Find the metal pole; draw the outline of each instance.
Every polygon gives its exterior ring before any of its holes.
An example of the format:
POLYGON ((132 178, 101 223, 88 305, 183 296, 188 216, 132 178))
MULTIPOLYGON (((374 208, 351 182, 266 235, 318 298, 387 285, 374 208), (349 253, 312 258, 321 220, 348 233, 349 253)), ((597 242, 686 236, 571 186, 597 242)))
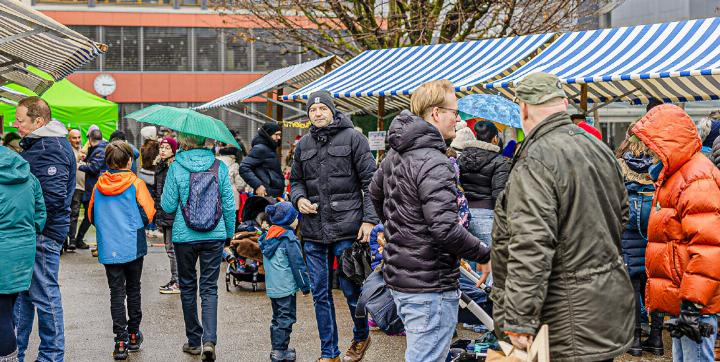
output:
MULTIPOLYGON (((276 105, 276 118, 281 130, 281 137, 279 142, 278 143, 277 151, 278 155, 282 158, 282 146, 283 138, 282 140, 283 126, 283 112, 284 110, 282 106, 278 105, 276 105)), ((277 99, 279 102, 282 98, 283 92, 283 90, 284 89, 280 88, 276 90, 277 99)))

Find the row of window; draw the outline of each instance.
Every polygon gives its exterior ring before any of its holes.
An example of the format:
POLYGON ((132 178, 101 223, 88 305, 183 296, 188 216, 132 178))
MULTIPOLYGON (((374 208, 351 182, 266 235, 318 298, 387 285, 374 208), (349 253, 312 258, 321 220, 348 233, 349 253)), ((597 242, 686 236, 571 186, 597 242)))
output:
MULTIPOLYGON (((285 46, 258 41, 254 42, 247 42, 233 30, 209 28, 137 27, 85 26, 71 26, 72 29, 89 38, 108 45, 108 51, 86 66, 81 70, 94 71, 239 71, 264 72, 285 67, 316 58, 313 53, 302 53, 300 47, 296 45, 285 46)), ((251 32, 256 39, 268 38, 264 30, 255 29, 251 32)))

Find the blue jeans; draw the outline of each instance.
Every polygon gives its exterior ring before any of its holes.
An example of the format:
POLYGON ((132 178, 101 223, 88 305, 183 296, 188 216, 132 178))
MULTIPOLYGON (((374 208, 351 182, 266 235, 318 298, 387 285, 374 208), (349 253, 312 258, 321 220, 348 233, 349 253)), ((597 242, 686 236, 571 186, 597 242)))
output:
POLYGON ((273 350, 283 351, 287 350, 290 342, 290 336, 292 331, 292 327, 296 321, 296 295, 294 294, 281 298, 271 298, 271 304, 273 313, 270 330, 271 334, 271 344, 273 350))
MULTIPOLYGON (((354 240, 346 240, 328 244, 306 241, 304 247, 312 292, 319 335, 321 342, 321 358, 333 358, 339 356, 338 339, 335 310, 332 294, 333 262, 335 256, 341 256, 343 251, 352 246, 354 240)), ((367 318, 355 318, 355 309, 362 288, 339 274, 339 283, 345 297, 354 323, 353 334, 355 341, 363 341, 369 337, 369 328, 367 318)))
MULTIPOLYGON (((475 208, 470 210, 471 218, 469 228, 469 232, 476 237, 490 246, 492 245, 492 232, 494 217, 494 211, 491 209, 475 208)), ((492 276, 490 275, 486 281, 486 285, 492 285, 492 276)), ((472 262, 470 264, 475 271, 476 269, 476 263, 472 262)))
POLYGON ((407 346, 405 356, 406 362, 440 362, 445 361, 450 349, 451 342, 458 320, 459 298, 460 294, 458 290, 432 293, 420 293, 416 294, 399 292, 391 289, 392 295, 400 317, 405 325, 407 346))
POLYGON ((217 285, 224 242, 213 240, 208 242, 196 243, 174 243, 177 264, 182 307, 185 325, 185 330, 189 345, 195 347, 207 342, 217 343, 217 285), (202 314, 202 326, 198 320, 197 303, 198 279, 196 272, 196 265, 200 260, 199 292, 201 300, 202 314))
POLYGON ((717 329, 718 325, 716 316, 703 316, 698 320, 702 323, 708 323, 714 327, 715 332, 712 336, 703 338, 700 344, 698 344, 686 337, 678 338, 672 338, 672 351, 673 361, 678 362, 710 362, 714 361, 714 347, 717 334, 717 329))
POLYGON ((17 341, 20 361, 24 361, 25 352, 28 346, 28 342, 32 329, 35 316, 35 310, 37 309, 40 342, 37 360, 41 362, 54 361, 63 361, 65 344, 64 333, 63 311, 59 284, 58 279, 60 260, 60 252, 63 242, 54 240, 38 234, 37 238, 35 262, 29 291, 19 293, 15 306, 14 313, 15 323, 17 330, 17 341))

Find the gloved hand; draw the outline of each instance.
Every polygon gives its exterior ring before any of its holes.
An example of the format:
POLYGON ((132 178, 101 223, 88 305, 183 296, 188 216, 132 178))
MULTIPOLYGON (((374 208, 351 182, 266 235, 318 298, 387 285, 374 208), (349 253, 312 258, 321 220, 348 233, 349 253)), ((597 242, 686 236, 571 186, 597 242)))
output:
POLYGON ((710 337, 714 331, 712 325, 699 321, 700 315, 700 310, 694 303, 687 301, 682 301, 680 316, 675 320, 665 322, 672 337, 676 338, 687 337, 697 343, 701 343, 703 337, 710 337))

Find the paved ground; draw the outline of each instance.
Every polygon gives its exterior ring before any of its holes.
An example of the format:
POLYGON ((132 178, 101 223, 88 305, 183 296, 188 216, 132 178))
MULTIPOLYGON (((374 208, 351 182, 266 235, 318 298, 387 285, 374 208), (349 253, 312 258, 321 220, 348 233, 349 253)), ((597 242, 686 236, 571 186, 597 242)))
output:
MULTIPOLYGON (((65 314, 66 360, 71 362, 110 361, 113 345, 112 325, 109 310, 109 295, 104 270, 87 250, 62 256, 60 279, 65 314)), ((179 295, 162 295, 158 293, 158 286, 167 282, 169 275, 169 268, 163 247, 151 247, 145 261, 142 281, 143 285, 143 316, 142 329, 146 338, 142 351, 131 355, 130 361, 160 362, 165 361, 189 361, 200 360, 180 352, 185 339, 179 295)), ((219 282, 218 361, 267 361, 270 349, 269 325, 271 317, 271 310, 269 301, 263 292, 252 292, 248 290, 226 292, 222 272, 219 282)), ((294 328, 291 345, 298 350, 298 361, 312 361, 319 356, 319 345, 311 297, 298 297, 298 322, 294 328)), ((403 361, 405 339, 401 337, 390 337, 374 330, 371 335, 373 340, 366 361, 403 361)), ((348 346, 352 332, 349 312, 343 306, 341 293, 335 289, 335 299, 338 303, 339 328, 342 352, 348 346)), ((34 361, 38 340, 35 328, 26 361, 34 361)), ((670 357, 654 359, 647 355, 640 358, 632 358, 626 355, 621 361, 669 361, 670 357)), ((459 327, 460 337, 473 338, 470 332, 459 327)))

